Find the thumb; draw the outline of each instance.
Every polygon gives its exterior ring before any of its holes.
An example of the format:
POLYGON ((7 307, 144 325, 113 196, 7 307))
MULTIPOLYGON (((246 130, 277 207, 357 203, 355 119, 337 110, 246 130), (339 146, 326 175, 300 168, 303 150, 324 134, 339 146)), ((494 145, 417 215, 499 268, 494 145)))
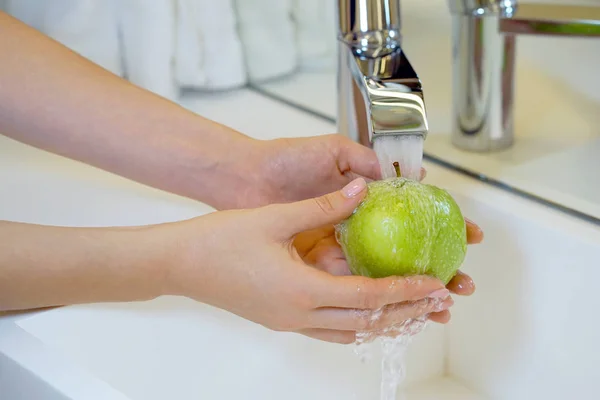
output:
POLYGON ((358 178, 347 184, 343 189, 322 196, 288 204, 280 205, 279 211, 277 216, 277 222, 280 232, 286 235, 286 239, 301 232, 321 227, 327 225, 335 224, 350 216, 365 196, 367 192, 367 182, 362 178, 358 178))

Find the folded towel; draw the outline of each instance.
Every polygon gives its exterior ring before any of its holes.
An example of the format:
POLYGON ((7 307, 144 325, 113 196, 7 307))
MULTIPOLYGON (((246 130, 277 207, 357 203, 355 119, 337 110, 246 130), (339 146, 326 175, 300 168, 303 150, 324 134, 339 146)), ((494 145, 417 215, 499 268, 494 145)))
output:
POLYGON ((177 0, 177 28, 175 59, 176 78, 180 86, 214 90, 235 88, 247 84, 242 44, 237 34, 236 25, 236 15, 233 5, 233 0, 177 0))
POLYGON ((170 99, 177 99, 180 88, 220 90, 242 86, 248 81, 259 82, 293 73, 299 65, 304 70, 329 69, 336 64, 334 2, 319 0, 157 0, 150 1, 138 0, 1 0, 6 11, 111 71, 128 79, 133 83, 170 99))
POLYGON ((179 88, 176 83, 174 69, 175 23, 175 5, 173 0, 153 0, 151 4, 144 0, 134 0, 120 1, 116 0, 116 11, 118 18, 125 72, 127 78, 133 83, 169 99, 176 99, 179 94, 179 88))
POLYGON ((337 27, 335 17, 335 1, 311 0, 294 0, 293 9, 296 31, 296 37, 299 56, 300 68, 305 71, 324 70, 330 70, 334 68, 336 64, 336 53, 337 55, 336 43, 337 27))
POLYGON ((295 25, 292 19, 292 0, 235 0, 238 19, 238 30, 244 49, 247 72, 251 82, 258 82, 282 76, 293 72, 297 66, 297 48, 295 34, 295 25))

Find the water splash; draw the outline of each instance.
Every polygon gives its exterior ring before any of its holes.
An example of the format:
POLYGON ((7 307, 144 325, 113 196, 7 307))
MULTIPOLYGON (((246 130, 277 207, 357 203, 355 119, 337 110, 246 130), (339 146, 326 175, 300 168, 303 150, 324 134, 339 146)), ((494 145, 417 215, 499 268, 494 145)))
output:
MULTIPOLYGON (((400 399, 404 399, 403 394, 399 389, 406 378, 406 354, 413 337, 424 330, 429 325, 429 314, 425 314, 417 318, 409 319, 401 323, 382 329, 356 332, 355 351, 361 362, 369 362, 374 354, 370 345, 378 341, 382 352, 381 373, 380 400, 397 400, 400 393, 400 399)), ((363 317, 369 318, 369 322, 374 325, 382 316, 386 307, 369 312, 361 311, 363 317)), ((419 307, 426 307, 433 302, 434 309, 440 310, 444 299, 425 299, 419 307)))

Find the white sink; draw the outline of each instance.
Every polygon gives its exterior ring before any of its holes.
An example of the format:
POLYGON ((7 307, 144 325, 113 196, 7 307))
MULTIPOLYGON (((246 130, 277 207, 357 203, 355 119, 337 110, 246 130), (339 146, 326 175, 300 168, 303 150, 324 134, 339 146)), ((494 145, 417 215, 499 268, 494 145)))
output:
MULTIPOLYGON (((379 366, 376 360, 364 365, 359 362, 351 346, 331 345, 291 334, 276 333, 219 310, 181 298, 167 297, 143 303, 76 306, 0 317, 0 399, 86 400, 231 399, 291 400, 376 399, 379 391, 379 366)), ((428 181, 451 190, 467 216, 478 222, 486 232, 485 244, 471 247, 463 269, 474 277, 479 287, 474 297, 457 299, 449 326, 432 326, 416 339, 408 354, 409 400, 471 400, 590 399, 596 396, 600 359, 597 343, 600 327, 593 315, 600 304, 593 285, 600 281, 600 229, 433 165, 428 165, 428 181)), ((14 158, 0 169, 0 219, 39 220, 50 223, 101 225, 140 223, 182 218, 211 210, 201 204, 136 185, 70 161, 41 154, 10 142, 1 142, 0 151, 10 148, 14 158), (20 206, 25 195, 53 207, 42 214, 29 213, 31 205, 20 206), (28 165, 26 182, 16 178, 14 172, 28 165), (41 182, 62 186, 63 192, 45 190, 41 182), (80 209, 70 211, 69 198, 81 202, 80 209)), ((285 135, 308 135, 334 131, 333 126, 252 94, 245 93, 185 103, 204 114, 263 138, 285 135), (242 110, 233 122, 228 119, 227 108, 242 110)))

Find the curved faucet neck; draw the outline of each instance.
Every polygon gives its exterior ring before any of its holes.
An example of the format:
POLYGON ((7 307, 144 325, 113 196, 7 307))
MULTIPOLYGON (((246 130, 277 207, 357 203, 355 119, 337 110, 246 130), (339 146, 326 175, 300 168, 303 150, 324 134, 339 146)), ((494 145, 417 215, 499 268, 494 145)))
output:
POLYGON ((400 0, 339 0, 337 10, 339 15, 338 106, 338 131, 363 144, 372 147, 374 138, 381 135, 415 135, 426 136, 428 127, 421 83, 417 74, 401 48, 400 37, 400 0))

